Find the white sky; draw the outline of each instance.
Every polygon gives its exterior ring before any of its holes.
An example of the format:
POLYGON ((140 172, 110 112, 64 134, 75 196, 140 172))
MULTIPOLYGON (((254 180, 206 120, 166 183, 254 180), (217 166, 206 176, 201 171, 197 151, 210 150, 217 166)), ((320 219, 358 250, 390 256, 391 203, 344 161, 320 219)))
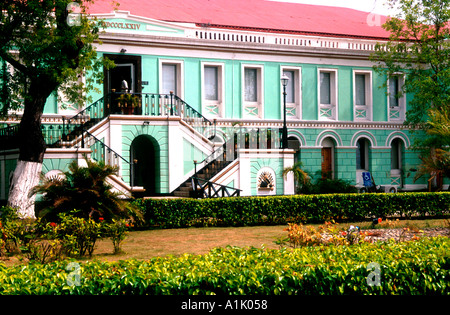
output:
POLYGON ((394 15, 394 12, 390 11, 385 4, 387 0, 273 0, 271 1, 290 2, 294 2, 308 4, 325 5, 332 6, 345 7, 354 9, 362 11, 370 12, 385 15, 394 15))

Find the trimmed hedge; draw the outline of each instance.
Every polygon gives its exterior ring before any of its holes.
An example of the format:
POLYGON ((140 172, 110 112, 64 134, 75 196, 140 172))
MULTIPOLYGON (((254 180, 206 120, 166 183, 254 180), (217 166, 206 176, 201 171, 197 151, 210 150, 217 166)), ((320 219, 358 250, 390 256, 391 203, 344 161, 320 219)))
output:
POLYGON ((356 221, 373 218, 397 216, 402 217, 425 216, 441 216, 450 214, 450 192, 439 192, 438 193, 348 194, 304 195, 261 197, 242 197, 207 199, 140 199, 133 202, 142 209, 147 227, 176 228, 195 226, 238 226, 286 224, 290 222, 315 223, 322 223, 333 219, 337 222, 345 220, 356 221))
POLYGON ((160 257, 145 261, 91 262, 79 263, 78 268, 67 268, 69 261, 61 261, 45 265, 34 263, 25 266, 5 267, 0 263, 0 294, 35 294, 112 295, 135 294, 167 295, 218 294, 277 295, 296 294, 331 295, 352 294, 356 295, 375 294, 391 294, 408 295, 417 294, 450 295, 450 238, 438 238, 425 238, 417 241, 401 243, 391 242, 365 243, 349 246, 324 246, 304 247, 292 250, 245 249, 232 247, 215 249, 204 255, 191 255, 160 257), (378 279, 371 274, 376 270, 368 268, 372 262, 379 265, 378 279), (78 270, 78 279, 73 275, 74 270, 78 270))

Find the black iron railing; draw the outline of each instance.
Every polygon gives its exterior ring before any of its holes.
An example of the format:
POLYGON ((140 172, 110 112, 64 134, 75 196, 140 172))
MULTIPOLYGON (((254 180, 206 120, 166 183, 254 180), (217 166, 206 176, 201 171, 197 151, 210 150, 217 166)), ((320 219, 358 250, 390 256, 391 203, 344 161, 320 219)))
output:
POLYGON ((131 170, 132 164, 128 160, 123 157, 107 145, 101 140, 96 137, 91 133, 85 130, 81 134, 81 140, 80 144, 81 148, 87 148, 92 149, 91 158, 97 161, 101 161, 108 165, 120 168, 119 170, 123 168, 122 163, 128 164, 131 170))
POLYGON ((0 149, 2 150, 13 149, 18 148, 19 143, 18 139, 18 135, 20 126, 19 124, 16 124, 3 128, 0 129, 0 149))
POLYGON ((212 198, 229 197, 240 196, 240 193, 242 190, 232 187, 223 185, 199 178, 195 177, 192 177, 192 185, 194 194, 194 198, 212 198))

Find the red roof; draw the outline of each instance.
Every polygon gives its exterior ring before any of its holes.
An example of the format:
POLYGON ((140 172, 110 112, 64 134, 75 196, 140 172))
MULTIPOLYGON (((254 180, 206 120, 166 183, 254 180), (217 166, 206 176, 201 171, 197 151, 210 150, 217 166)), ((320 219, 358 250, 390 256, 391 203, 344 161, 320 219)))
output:
MULTIPOLYGON (((117 0, 120 4, 118 10, 129 11, 133 15, 169 22, 181 22, 201 24, 209 24, 213 27, 242 29, 247 30, 336 36, 387 39, 389 34, 380 25, 370 26, 375 23, 368 23, 368 17, 370 13, 347 8, 261 0, 117 0)), ((109 13, 113 11, 112 0, 96 0, 90 7, 90 14, 109 13)), ((380 19, 381 24, 385 23, 386 17, 382 15, 380 19)), ((369 22, 375 20, 369 16, 369 22)))

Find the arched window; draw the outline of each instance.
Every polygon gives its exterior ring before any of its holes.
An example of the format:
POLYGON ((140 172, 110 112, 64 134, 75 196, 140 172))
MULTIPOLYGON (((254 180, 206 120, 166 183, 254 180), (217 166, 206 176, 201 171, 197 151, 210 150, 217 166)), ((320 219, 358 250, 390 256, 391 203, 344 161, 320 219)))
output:
POLYGON ((404 144, 403 140, 399 138, 397 138, 392 141, 391 146, 391 173, 394 172, 400 172, 400 171, 402 167, 402 158, 403 154, 404 144))
POLYGON ((357 141, 356 160, 356 169, 359 170, 366 170, 368 171, 370 169, 369 164, 369 153, 370 141, 365 138, 361 138, 357 141))

